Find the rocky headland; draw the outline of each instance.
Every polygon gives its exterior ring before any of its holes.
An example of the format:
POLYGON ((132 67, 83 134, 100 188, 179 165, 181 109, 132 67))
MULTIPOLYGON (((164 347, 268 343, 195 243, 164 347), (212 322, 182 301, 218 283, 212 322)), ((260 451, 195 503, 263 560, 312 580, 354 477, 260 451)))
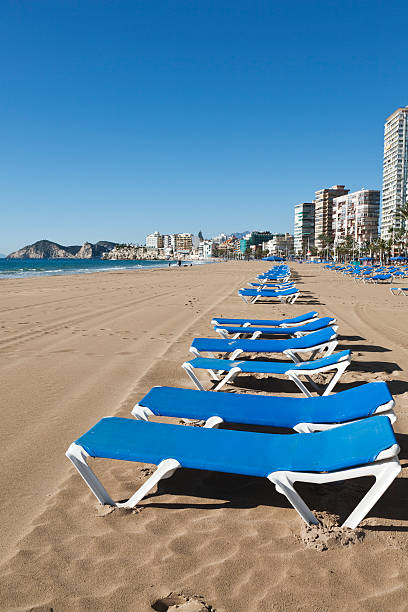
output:
POLYGON ((115 247, 115 243, 107 241, 100 241, 94 244, 86 242, 82 245, 64 246, 57 243, 46 240, 41 240, 26 246, 21 249, 7 255, 7 259, 42 259, 65 258, 76 258, 80 259, 97 258, 101 257, 110 251, 115 247))

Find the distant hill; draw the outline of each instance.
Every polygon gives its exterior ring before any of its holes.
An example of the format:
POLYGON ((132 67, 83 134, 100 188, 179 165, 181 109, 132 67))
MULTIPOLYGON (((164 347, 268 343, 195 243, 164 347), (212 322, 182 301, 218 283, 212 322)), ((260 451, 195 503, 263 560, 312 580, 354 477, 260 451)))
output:
POLYGON ((86 242, 81 246, 77 245, 69 246, 64 246, 57 243, 46 240, 41 240, 7 255, 7 259, 17 259, 30 258, 34 259, 63 258, 96 258, 100 257, 105 253, 113 249, 116 243, 105 241, 100 241, 94 244, 86 242))

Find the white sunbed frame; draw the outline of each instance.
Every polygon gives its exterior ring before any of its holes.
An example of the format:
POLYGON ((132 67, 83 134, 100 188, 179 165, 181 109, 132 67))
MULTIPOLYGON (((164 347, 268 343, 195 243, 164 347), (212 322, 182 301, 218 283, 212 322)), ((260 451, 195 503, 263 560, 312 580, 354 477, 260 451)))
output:
POLYGON ((408 297, 408 288, 398 287, 392 287, 391 286, 390 291, 393 295, 403 295, 404 297, 408 297))
MULTIPOLYGON (((268 298, 275 298, 279 299, 281 303, 294 304, 300 295, 300 291, 298 289, 297 292, 289 295, 282 295, 268 296, 262 295, 258 291, 259 295, 253 296, 247 296, 252 299, 247 300, 245 295, 239 294, 240 296, 246 304, 255 304, 258 299, 263 298, 267 299, 268 298)), ((245 290, 247 288, 240 288, 245 290)))
MULTIPOLYGON (((224 327, 218 324, 218 329, 214 330, 224 339, 229 339, 233 340, 238 339, 243 335, 251 336, 247 339, 256 339, 263 335, 268 335, 267 332, 255 331, 251 334, 251 330, 250 326, 246 324, 242 326, 242 331, 234 333, 231 337, 228 332, 228 326, 224 327)), ((292 337, 300 337, 322 330, 299 331, 292 334, 290 330, 290 327, 286 328, 282 327, 277 327, 273 328, 281 330, 281 334, 275 334, 278 335, 288 335, 292 337)), ((333 319, 333 323, 326 324, 326 327, 331 327, 337 332, 338 327, 335 323, 336 319, 333 319)), ((265 326, 265 330, 269 329, 265 326)), ((301 324, 298 325, 300 328, 301 324)), ((324 329, 323 327, 320 329, 324 329)))
MULTIPOLYGON (((348 356, 337 363, 308 370, 290 369, 281 374, 269 374, 272 376, 277 376, 284 375, 294 382, 299 389, 303 392, 306 397, 314 397, 309 390, 299 378, 301 376, 305 377, 314 390, 320 395, 326 396, 329 395, 346 369, 351 364, 351 356, 348 356), (314 382, 311 377, 316 374, 323 374, 327 372, 334 372, 333 376, 322 392, 322 387, 314 382)), ((220 381, 212 391, 219 391, 227 384, 232 384, 237 376, 243 372, 239 365, 229 370, 224 378, 219 377, 225 370, 214 371, 213 369, 204 370, 208 373, 211 380, 220 381)), ((205 391, 205 389, 195 373, 195 369, 190 362, 183 362, 182 367, 199 391, 205 391)))
MULTIPOLYGON (((296 363, 300 363, 302 361, 299 356, 300 354, 311 353, 309 360, 313 360, 318 353, 322 353, 325 356, 330 356, 335 349, 338 343, 336 331, 337 333, 338 325, 331 326, 334 331, 334 337, 327 341, 309 348, 303 348, 285 349, 282 353, 286 355, 296 363)), ((244 349, 235 349, 227 359, 234 360, 241 354, 245 353, 244 349)), ((189 350, 195 357, 203 357, 195 347, 191 346, 189 350)), ((216 358, 213 352, 207 351, 211 358, 216 358)), ((226 352, 222 354, 226 358, 230 354, 226 352)), ((274 353, 279 355, 280 353, 274 353)), ((274 354, 272 351, 271 354, 274 354)))
MULTIPOLYGON (((345 521, 342 526, 354 529, 367 514, 389 486, 401 470, 398 458, 399 446, 396 444, 380 453, 372 463, 337 471, 325 473, 278 471, 272 472, 267 475, 267 479, 274 485, 277 492, 285 495, 289 502, 307 524, 319 524, 318 520, 294 488, 294 482, 303 482, 319 484, 323 484, 366 476, 374 476, 376 480, 370 489, 345 521)), ((101 504, 129 508, 135 507, 161 480, 172 476, 177 469, 182 467, 179 461, 173 458, 168 458, 161 461, 153 475, 125 502, 114 502, 87 462, 89 455, 83 447, 73 442, 67 450, 66 455, 101 504)))
MULTIPOLYGON (((314 321, 321 316, 317 314, 312 317, 303 321, 294 323, 277 324, 272 327, 278 327, 283 329, 287 329, 287 328, 300 326, 314 321)), ((211 325, 216 326, 221 326, 224 324, 220 320, 224 317, 220 317, 218 320, 216 317, 211 320, 211 325)), ((261 326, 261 324, 257 324, 246 322, 242 324, 242 327, 255 326, 261 326)), ((239 324, 235 325, 239 327, 239 324)), ((229 325, 234 325, 232 324, 226 324, 229 325)), ((241 318, 244 320, 244 317, 241 318)))

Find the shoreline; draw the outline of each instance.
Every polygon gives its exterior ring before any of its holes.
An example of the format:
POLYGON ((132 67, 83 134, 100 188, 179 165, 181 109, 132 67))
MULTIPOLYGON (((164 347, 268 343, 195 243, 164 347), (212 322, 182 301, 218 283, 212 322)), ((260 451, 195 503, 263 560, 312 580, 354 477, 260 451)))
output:
MULTIPOLYGON (((89 274, 108 272, 115 272, 165 269, 177 267, 177 260, 171 260, 170 265, 164 259, 162 264, 161 260, 123 260, 108 260, 106 261, 119 262, 115 264, 104 266, 92 268, 81 268, 77 269, 73 268, 49 270, 24 270, 23 267, 10 273, 1 270, 1 259, 0 261, 0 280, 7 280, 33 278, 41 278, 47 276, 65 276, 89 274), (138 263, 132 265, 132 261, 139 262, 140 261, 147 262, 154 261, 153 265, 141 265, 138 263), (127 265, 120 264, 127 262, 127 265)), ((199 261, 182 260, 181 267, 186 267, 209 264, 218 262, 212 260, 210 261, 203 260, 199 261)), ((29 260, 21 260, 25 262, 45 262, 47 261, 58 262, 58 259, 31 259, 29 260)), ((91 261, 97 261, 104 262, 105 260, 86 260, 68 260, 64 259, 62 263, 68 261, 82 262, 91 261)), ((5 260, 14 262, 20 260, 5 260)))

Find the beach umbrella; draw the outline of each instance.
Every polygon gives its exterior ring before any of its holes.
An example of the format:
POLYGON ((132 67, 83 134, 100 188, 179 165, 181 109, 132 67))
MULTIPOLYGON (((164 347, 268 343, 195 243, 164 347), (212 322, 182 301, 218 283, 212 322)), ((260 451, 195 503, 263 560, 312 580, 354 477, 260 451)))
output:
POLYGON ((285 260, 281 257, 275 256, 270 256, 268 257, 262 258, 263 261, 283 261, 285 260))

